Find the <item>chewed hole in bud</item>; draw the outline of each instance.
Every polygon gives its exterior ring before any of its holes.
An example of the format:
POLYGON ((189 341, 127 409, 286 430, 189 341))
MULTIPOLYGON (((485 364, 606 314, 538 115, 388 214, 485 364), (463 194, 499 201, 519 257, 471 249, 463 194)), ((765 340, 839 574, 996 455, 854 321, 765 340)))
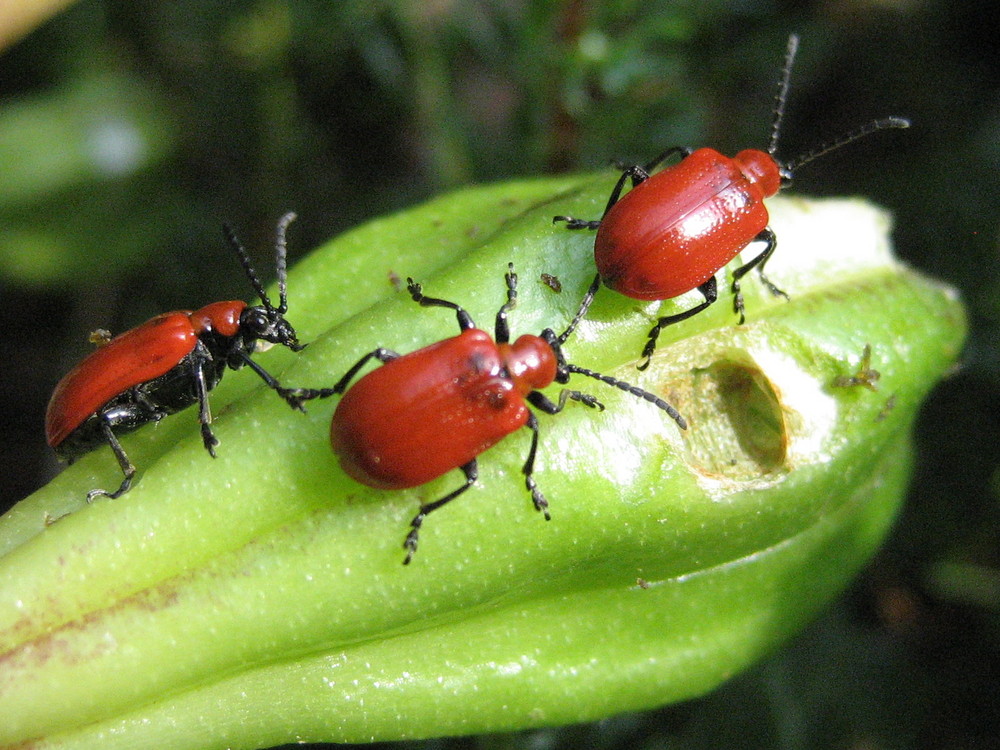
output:
POLYGON ((740 481, 750 481, 766 477, 785 469, 789 442, 787 419, 774 388, 761 369, 750 363, 731 360, 719 360, 708 366, 692 370, 689 397, 685 398, 682 410, 691 426, 684 436, 689 466, 703 475, 740 481))

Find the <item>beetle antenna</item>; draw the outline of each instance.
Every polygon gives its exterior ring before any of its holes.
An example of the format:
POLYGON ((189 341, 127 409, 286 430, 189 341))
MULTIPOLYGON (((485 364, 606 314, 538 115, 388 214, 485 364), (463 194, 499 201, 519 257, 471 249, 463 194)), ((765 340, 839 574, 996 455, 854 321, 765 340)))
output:
POLYGON ((223 228, 229 244, 237 254, 241 265, 245 272, 254 290, 268 312, 282 314, 287 311, 287 272, 286 249, 286 231, 288 226, 296 217, 295 212, 290 212, 281 217, 278 224, 276 239, 276 263, 279 288, 279 308, 274 307, 252 265, 249 255, 230 225, 224 223, 223 228))
POLYGON ((279 289, 279 306, 276 311, 283 315, 287 310, 287 282, 286 233, 288 225, 297 218, 297 214, 293 212, 288 212, 279 220, 276 237, 276 270, 279 289))
POLYGON ((599 288, 601 283, 601 276, 598 274, 593 281, 584 296, 577 312, 563 333, 558 336, 557 339, 559 345, 564 344, 569 337, 574 331, 580 322, 587 313, 595 295, 599 288))
POLYGON ((262 285, 253 268, 248 254, 230 225, 224 224, 223 229, 230 245, 237 254, 240 262, 254 290, 262 301, 264 305, 269 311, 274 310, 264 290, 262 285))
POLYGON ((799 39, 797 34, 793 33, 789 35, 782 75, 779 81, 775 97, 771 135, 767 151, 770 155, 774 156, 777 149, 779 133, 784 114, 789 86, 791 72, 798 47, 799 39))
POLYGON ((910 127, 910 120, 900 117, 887 117, 882 119, 874 120, 864 125, 789 161, 782 165, 784 172, 790 173, 799 167, 812 161, 817 158, 875 132, 892 128, 904 129, 910 127))
POLYGON ((639 387, 613 377, 606 375, 572 364, 566 363, 565 368, 566 372, 579 374, 596 379, 655 405, 658 408, 666 412, 677 424, 682 429, 687 429, 687 423, 683 416, 669 403, 654 394, 639 387))

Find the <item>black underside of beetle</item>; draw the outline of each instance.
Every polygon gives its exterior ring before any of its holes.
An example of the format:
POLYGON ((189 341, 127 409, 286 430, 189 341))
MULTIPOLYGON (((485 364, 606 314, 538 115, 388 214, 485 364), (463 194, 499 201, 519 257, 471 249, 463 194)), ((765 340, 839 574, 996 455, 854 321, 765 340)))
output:
POLYGON ((70 462, 96 448, 108 443, 103 427, 106 423, 115 435, 120 436, 129 433, 150 422, 156 422, 168 415, 180 411, 199 401, 196 374, 200 366, 204 375, 206 392, 212 390, 220 380, 227 366, 227 350, 219 351, 218 342, 206 342, 204 336, 197 346, 174 367, 163 375, 135 386, 113 398, 83 422, 55 448, 56 455, 62 460, 70 462))

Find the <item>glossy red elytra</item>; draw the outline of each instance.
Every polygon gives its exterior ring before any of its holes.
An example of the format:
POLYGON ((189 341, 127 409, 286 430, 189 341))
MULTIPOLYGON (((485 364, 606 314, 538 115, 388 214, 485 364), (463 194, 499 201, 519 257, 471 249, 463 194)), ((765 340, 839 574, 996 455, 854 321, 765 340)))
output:
POLYGON ((533 470, 538 443, 538 420, 528 405, 548 414, 558 414, 571 399, 593 408, 605 408, 593 396, 565 388, 554 403, 539 390, 553 383, 566 384, 573 373, 593 378, 645 400, 667 413, 683 430, 687 424, 671 405, 652 393, 612 377, 567 362, 562 346, 575 328, 579 315, 560 336, 546 328, 539 336, 523 335, 511 344, 507 316, 516 303, 517 278, 511 265, 506 275, 507 299, 496 315, 494 336, 476 327, 468 312, 453 302, 424 296, 421 286, 408 278, 408 290, 413 300, 425 307, 444 307, 455 311, 461 334, 402 356, 382 347, 365 355, 330 389, 296 389, 302 400, 344 394, 332 417, 331 443, 344 471, 359 483, 378 488, 401 489, 418 486, 458 468, 466 475, 464 484, 441 498, 421 506, 403 546, 407 551, 404 564, 409 563, 416 549, 419 531, 426 516, 462 494, 474 484, 478 475, 477 456, 524 425, 532 431, 531 444, 522 471, 535 508, 549 518, 548 503, 534 481, 533 470), (348 390, 349 384, 372 358, 384 365, 367 373, 348 390))
POLYGON ((262 304, 252 307, 241 301, 214 302, 196 311, 167 312, 113 338, 97 335, 100 346, 59 381, 48 404, 45 422, 47 441, 60 459, 71 461, 105 443, 111 447, 125 478, 114 493, 99 488, 87 493, 88 502, 100 495, 116 498, 130 489, 135 471, 117 437, 198 402, 202 437, 206 449, 214 458, 217 441, 212 432, 208 393, 219 381, 227 368, 238 369, 247 365, 294 407, 301 408, 298 400, 250 357, 253 353, 278 343, 298 352, 302 347, 291 324, 283 317, 287 309, 286 282, 286 228, 296 215, 289 212, 277 224, 276 260, 280 299, 277 308, 272 304, 251 265, 248 255, 228 226, 225 233, 262 304))
POLYGON ((744 321, 744 304, 739 280, 756 267, 763 284, 772 294, 788 297, 765 276, 764 267, 776 248, 776 235, 768 226, 768 213, 763 201, 789 185, 795 170, 814 159, 879 130, 909 127, 909 121, 898 116, 875 120, 792 160, 780 161, 776 155, 779 134, 798 37, 791 34, 775 104, 771 137, 767 151, 745 150, 730 158, 712 149, 669 148, 648 164, 627 167, 615 185, 601 220, 591 221, 556 215, 553 222, 565 222, 569 229, 596 229, 595 257, 598 273, 580 308, 585 309, 602 282, 623 295, 642 300, 667 300, 697 288, 705 300, 689 310, 659 318, 649 333, 639 369, 647 368, 659 334, 664 327, 691 317, 715 302, 718 295, 715 274, 753 242, 764 243, 763 250, 746 263, 733 270, 731 289, 741 325, 744 321), (679 163, 652 174, 662 163, 674 156, 681 156, 679 163), (631 189, 622 196, 626 183, 631 181, 631 189))

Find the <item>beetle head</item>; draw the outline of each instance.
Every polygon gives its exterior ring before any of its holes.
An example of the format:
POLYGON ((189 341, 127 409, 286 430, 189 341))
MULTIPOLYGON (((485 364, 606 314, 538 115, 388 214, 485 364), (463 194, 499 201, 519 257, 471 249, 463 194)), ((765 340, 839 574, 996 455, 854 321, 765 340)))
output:
POLYGON ((275 344, 287 346, 293 351, 300 351, 305 348, 305 344, 300 344, 295 331, 293 327, 277 309, 260 306, 247 306, 240 315, 240 331, 243 338, 247 343, 254 342, 253 350, 257 352, 265 351, 275 344))

